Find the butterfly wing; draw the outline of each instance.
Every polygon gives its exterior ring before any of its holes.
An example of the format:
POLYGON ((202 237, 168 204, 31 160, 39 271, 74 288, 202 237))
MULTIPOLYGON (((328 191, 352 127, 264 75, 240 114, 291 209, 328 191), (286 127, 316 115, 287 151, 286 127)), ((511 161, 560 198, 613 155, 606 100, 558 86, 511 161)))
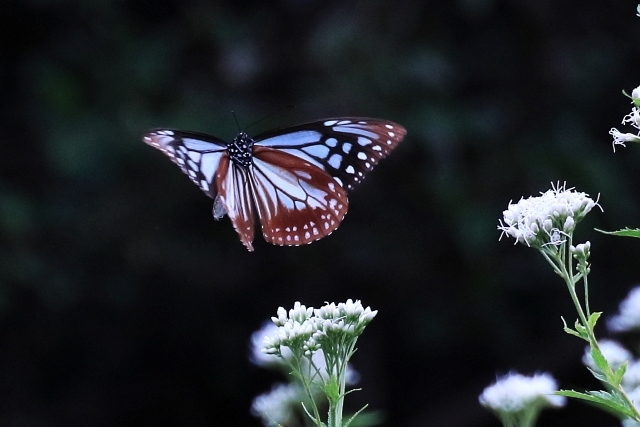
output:
POLYGON ((278 245, 296 245, 306 244, 319 239, 329 234, 337 228, 347 212, 348 206, 346 191, 330 176, 315 165, 301 158, 273 148, 254 146, 250 180, 255 203, 260 220, 263 234, 266 241, 278 245))
POLYGON ((406 134, 406 130, 398 124, 380 119, 349 117, 326 119, 258 135, 255 139, 255 146, 261 146, 279 150, 300 158, 316 166, 330 175, 348 191, 361 181, 368 172, 372 170, 379 160, 385 157, 399 144, 406 134))
POLYGON ((229 156, 224 156, 221 160, 216 174, 216 178, 218 195, 214 204, 214 216, 217 207, 226 211, 237 233, 239 234, 241 242, 246 246, 249 251, 254 251, 252 244, 254 236, 254 227, 255 219, 250 175, 252 170, 237 165, 229 160, 229 156))
POLYGON ((216 174, 222 159, 228 157, 226 153, 226 142, 209 135, 193 132, 187 132, 162 129, 149 132, 143 137, 143 141, 149 145, 160 150, 182 169, 184 173, 210 197, 215 199, 218 189, 215 182, 216 174))

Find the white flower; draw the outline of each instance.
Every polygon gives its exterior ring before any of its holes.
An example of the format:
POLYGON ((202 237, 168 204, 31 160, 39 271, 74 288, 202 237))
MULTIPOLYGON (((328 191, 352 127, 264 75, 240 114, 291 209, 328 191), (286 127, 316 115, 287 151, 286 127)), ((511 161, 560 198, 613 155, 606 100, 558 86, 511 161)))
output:
POLYGON ((636 360, 632 360, 628 365, 622 380, 622 384, 626 390, 632 390, 640 388, 640 361, 636 360))
POLYGON ((632 133, 623 133, 619 131, 615 128, 611 128, 609 133, 613 138, 613 149, 615 153, 615 146, 618 145, 625 147, 627 142, 636 142, 636 143, 640 142, 640 136, 632 133))
MULTIPOLYGON (((604 339, 599 342, 600 350, 611 367, 615 370, 619 368, 623 363, 632 359, 632 354, 616 341, 604 339)), ((600 372, 600 369, 596 365, 591 354, 591 350, 589 346, 586 346, 582 360, 584 364, 596 372, 600 372)))
MULTIPOLYGON (((637 87, 632 90, 632 91, 631 95, 632 99, 640 99, 640 86, 637 87)), ((640 5, 639 8, 640 10, 640 5)))
POLYGON ((590 241, 586 241, 585 243, 579 244, 575 246, 570 246, 570 251, 573 255, 574 257, 579 258, 588 258, 590 254, 590 241))
MULTIPOLYGON (((640 111, 637 107, 632 107, 632 112, 623 117, 622 124, 629 124, 636 128, 640 129, 640 111)), ((637 87, 632 93, 632 98, 634 93, 638 94, 637 93, 637 87)))
POLYGON ((557 390, 557 386, 556 382, 551 375, 546 373, 536 374, 531 377, 515 373, 511 373, 506 376, 498 379, 496 383, 484 389, 483 393, 480 395, 479 400, 482 405, 499 413, 514 413, 547 406, 562 407, 566 402, 566 398, 562 396, 558 396, 553 394, 557 390))
POLYGON ((339 303, 336 307, 335 303, 328 303, 324 306, 314 311, 315 315, 318 320, 317 325, 319 332, 324 333, 331 331, 341 331, 350 334, 355 334, 359 335, 367 324, 376 316, 377 310, 372 312, 371 307, 363 308, 360 300, 355 300, 349 299, 344 303, 339 303))
POLYGON ((260 329, 254 332, 251 336, 251 353, 249 357, 251 362, 258 366, 284 365, 283 359, 290 358, 291 354, 290 350, 286 347, 280 347, 280 341, 277 336, 278 326, 271 322, 266 321, 260 329), (277 355, 278 351, 273 351, 278 348, 282 358, 277 355), (267 347, 270 351, 265 351, 267 347))
POLYGON ((636 287, 630 291, 626 299, 622 301, 619 307, 619 314, 609 319, 607 323, 609 330, 616 332, 622 332, 636 329, 640 329, 640 287, 636 287))
POLYGON ((634 420, 630 418, 629 418, 622 420, 622 427, 640 427, 640 423, 639 423, 634 420))
POLYGON ((522 198, 518 203, 509 203, 507 210, 503 211, 503 217, 497 229, 502 231, 501 237, 505 234, 515 238, 516 242, 540 248, 549 245, 558 246, 564 243, 566 239, 574 230, 577 223, 595 206, 600 206, 584 192, 578 192, 571 188, 558 184, 551 189, 537 197, 522 198))
POLYGON ((300 303, 298 300, 294 304, 294 308, 289 311, 289 319, 297 322, 302 323, 311 317, 313 313, 313 307, 308 308, 300 303))
POLYGON ((299 408, 300 403, 304 400, 304 390, 299 386, 295 384, 275 384, 271 391, 258 396, 252 401, 251 411, 253 415, 260 418, 265 426, 271 426, 286 425, 292 420, 295 415, 295 411, 299 408))

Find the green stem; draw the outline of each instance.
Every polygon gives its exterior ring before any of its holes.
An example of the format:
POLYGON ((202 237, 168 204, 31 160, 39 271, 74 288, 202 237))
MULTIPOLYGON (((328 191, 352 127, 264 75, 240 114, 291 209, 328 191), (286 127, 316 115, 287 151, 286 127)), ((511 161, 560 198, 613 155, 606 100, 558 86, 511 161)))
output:
MULTIPOLYGON (((548 254, 543 251, 542 252, 547 261, 551 263, 558 274, 564 279, 575 307, 578 313, 579 318, 587 334, 589 344, 592 349, 597 349, 601 354, 601 351, 596 338, 594 332, 582 307, 576 292, 576 282, 572 268, 572 256, 567 252, 571 241, 571 237, 569 237, 562 250, 557 252, 548 254)), ((627 406, 634 412, 634 419, 640 422, 640 413, 624 390, 620 383, 613 387, 613 381, 609 381, 613 376, 613 370, 607 365, 608 372, 604 372, 610 386, 614 388, 626 402, 627 406)), ((588 292, 586 289, 587 283, 587 271, 585 270, 581 277, 585 285, 585 304, 587 308, 587 313, 589 313, 588 304, 588 292)))
MULTIPOLYGON (((311 372, 303 372, 303 368, 302 359, 304 356, 301 357, 294 355, 295 366, 289 362, 288 363, 292 370, 294 372, 298 375, 311 405, 313 413, 313 422, 319 427, 321 427, 322 424, 318 408, 312 391, 313 377, 311 372)), ((314 368, 314 366, 309 357, 309 371, 314 368)))

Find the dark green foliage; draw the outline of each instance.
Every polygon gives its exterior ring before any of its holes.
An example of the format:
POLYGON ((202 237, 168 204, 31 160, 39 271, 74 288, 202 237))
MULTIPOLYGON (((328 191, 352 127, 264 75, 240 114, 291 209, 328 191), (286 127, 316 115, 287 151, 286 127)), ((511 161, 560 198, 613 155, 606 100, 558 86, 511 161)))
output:
MULTIPOLYGON (((498 423, 477 404, 477 397, 497 372, 551 370, 563 388, 589 389, 596 386, 580 363, 582 344, 563 333, 560 317, 574 312, 565 289, 536 252, 498 240, 497 221, 510 199, 537 194, 559 180, 599 198, 605 213, 595 213, 581 224, 576 238, 592 241, 591 308, 609 314, 638 278, 638 241, 593 233, 593 227, 611 230, 640 225, 640 150, 632 145, 613 154, 608 133, 632 107, 620 91, 640 85, 640 21, 631 2, 461 0, 453 2, 407 1, 330 2, 322 1, 239 2, 118 0, 100 1, 8 0, 3 3, 0 78, 0 373, 0 426, 58 426, 259 425, 249 414, 250 398, 268 388, 270 380, 246 361, 248 337, 278 307, 299 300, 311 305, 357 297, 380 313, 360 344, 356 367, 362 375, 362 392, 353 394, 351 413, 364 405, 385 411, 385 425, 490 426, 498 423), (160 126, 212 133, 229 140, 238 131, 230 111, 234 110, 243 127, 291 103, 298 107, 259 124, 251 133, 328 116, 351 115, 382 117, 406 126, 408 137, 350 196, 350 210, 340 228, 329 237, 303 248, 278 248, 256 239, 256 253, 247 253, 227 219, 216 223, 211 216, 212 203, 171 162, 139 140, 146 129, 160 126)), ((544 426, 615 424, 614 419, 581 405, 542 415, 544 426)))

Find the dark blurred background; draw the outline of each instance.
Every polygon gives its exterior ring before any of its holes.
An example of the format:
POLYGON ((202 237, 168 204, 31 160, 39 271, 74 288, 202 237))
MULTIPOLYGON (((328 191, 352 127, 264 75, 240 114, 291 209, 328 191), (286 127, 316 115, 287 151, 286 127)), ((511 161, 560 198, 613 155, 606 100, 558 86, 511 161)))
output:
MULTIPOLYGON (((640 276, 637 264, 640 242, 597 234, 592 228, 640 227, 640 146, 612 151, 608 132, 631 108, 620 92, 640 85, 640 19, 635 15, 636 2, 610 2, 493 0, 251 1, 246 2, 117 0, 98 1, 4 0, 1 7, 0 136, 0 426, 260 426, 249 412, 251 400, 281 377, 249 364, 249 335, 281 305, 289 309, 296 300, 312 306, 354 298, 380 312, 361 339, 353 365, 361 373, 363 390, 348 397, 351 410, 365 403, 385 414, 384 426, 499 426, 498 420, 479 406, 477 397, 500 373, 550 371, 564 388, 598 388, 580 361, 584 343, 563 333, 560 315, 572 323, 576 315, 564 285, 535 251, 498 238, 497 223, 508 202, 546 190, 558 179, 600 198, 605 213, 595 210, 578 229, 578 239, 592 241, 591 306, 610 315, 640 276), (257 236, 255 254, 245 250, 227 218, 216 223, 211 216, 212 203, 173 163, 140 140, 147 128, 167 127, 211 133, 229 141, 237 131, 232 109, 243 127, 291 104, 297 105, 251 128, 253 133, 330 116, 372 116, 397 121, 409 130, 405 141, 350 196, 350 211, 336 233, 307 247, 273 247, 257 236)), ((539 425, 620 425, 614 417, 575 401, 564 409, 544 412, 539 425)))

